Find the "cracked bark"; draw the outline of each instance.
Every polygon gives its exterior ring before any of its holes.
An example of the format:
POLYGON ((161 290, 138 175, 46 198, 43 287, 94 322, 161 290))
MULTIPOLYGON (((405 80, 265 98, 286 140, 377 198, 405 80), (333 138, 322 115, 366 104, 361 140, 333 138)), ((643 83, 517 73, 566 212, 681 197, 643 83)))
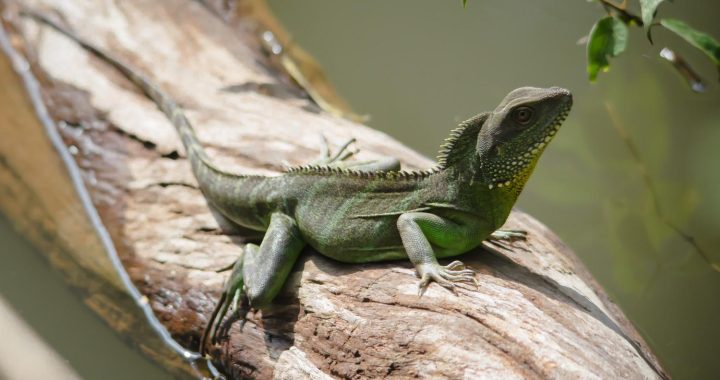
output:
MULTIPOLYGON (((645 343, 569 249, 540 223, 519 211, 512 214, 507 227, 529 230, 529 240, 512 249, 478 250, 460 258, 478 271, 479 289, 461 287, 457 296, 433 285, 421 299, 416 296, 416 279, 409 261, 345 266, 306 250, 273 309, 247 313, 245 323, 228 319, 228 332, 211 351, 217 365, 233 378, 376 378, 380 377, 487 378, 651 378, 666 376, 645 343)), ((172 126, 132 85, 103 62, 54 31, 13 13, 15 2, 4 1, 5 26, 15 46, 32 64, 32 72, 40 79, 43 97, 100 215, 135 286, 147 297, 156 315, 179 343, 194 350, 227 274, 214 272, 234 262, 248 236, 239 231, 227 231, 212 217, 197 187, 172 126)), ((23 2, 34 9, 56 14, 78 34, 136 66, 187 107, 186 111, 213 160, 228 171, 273 174, 286 163, 299 164, 312 160, 319 150, 321 132, 333 146, 357 137, 361 160, 391 155, 399 158, 407 168, 427 168, 431 162, 381 133, 322 111, 262 53, 257 35, 268 27, 285 37, 258 1, 53 1, 35 0, 23 2)), ((143 324, 116 279, 66 177, 65 172, 22 96, 22 85, 14 78, 9 92, 2 93, 3 103, 17 105, 2 112, 0 149, 0 209, 83 290, 87 301, 112 327, 128 335, 150 355, 178 372, 191 372, 146 329, 134 331, 143 324)), ((3 78, 10 78, 7 60, 3 59, 3 78)))

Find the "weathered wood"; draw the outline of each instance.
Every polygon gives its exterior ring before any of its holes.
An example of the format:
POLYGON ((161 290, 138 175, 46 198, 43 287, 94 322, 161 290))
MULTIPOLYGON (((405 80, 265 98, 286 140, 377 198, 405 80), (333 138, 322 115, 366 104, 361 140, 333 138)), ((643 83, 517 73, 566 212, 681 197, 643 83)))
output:
MULTIPOLYGON (((479 289, 464 286, 456 296, 435 285, 420 299, 416 294, 417 279, 409 262, 345 266, 307 250, 272 310, 247 313, 245 323, 227 320, 228 332, 211 351, 216 363, 232 377, 279 378, 375 377, 508 378, 653 378, 666 376, 645 343, 572 253, 555 235, 526 214, 514 211, 507 225, 530 231, 529 242, 492 254, 479 250, 461 258, 478 271, 479 289)), ((232 263, 242 250, 243 234, 224 233, 205 205, 171 125, 149 100, 108 65, 52 29, 15 14, 6 23, 19 28, 13 34, 16 45, 22 48, 42 81, 44 99, 81 171, 91 197, 135 286, 147 297, 158 318, 181 345, 194 349, 227 274, 215 271, 232 263)), ((212 158, 226 170, 274 175, 286 165, 308 162, 318 153, 321 133, 335 146, 351 137, 358 138, 359 160, 392 154, 410 168, 427 168, 431 162, 381 133, 322 111, 263 55, 257 36, 271 23, 258 2, 132 1, 32 1, 23 2, 33 9, 55 15, 84 38, 126 60, 155 80, 182 104, 212 158)), ((51 155, 36 152, 42 144, 19 150, 16 143, 0 144, 2 163, 0 190, 13 197, 1 199, 0 206, 19 225, 29 226, 52 215, 48 225, 33 241, 68 240, 63 246, 88 272, 117 285, 108 266, 87 263, 77 239, 94 239, 86 223, 72 219, 83 213, 72 208, 66 217, 60 204, 73 196, 56 161, 47 169, 37 169, 51 155), (43 201, 45 215, 25 215, 13 204, 19 198, 27 204, 43 201), (58 231, 68 223, 77 230, 58 231)), ((11 127, 2 125, 3 137, 11 127)))
MULTIPOLYGON (((127 293, 88 217, 64 166, 44 130, 32 105, 23 82, 14 71, 8 56, 0 53, 0 80, 2 87, 0 94, 0 180, 0 211, 12 221, 15 228, 37 247, 64 276, 69 285, 73 286, 85 303, 90 308, 116 331, 134 341, 137 348, 179 376, 195 372, 159 339, 134 301, 127 293)), ((54 104, 55 109, 67 108, 70 104, 54 104)), ((11 14, 5 13, 5 20, 15 18, 11 14)), ((15 265, 6 262, 1 265, 15 265)))

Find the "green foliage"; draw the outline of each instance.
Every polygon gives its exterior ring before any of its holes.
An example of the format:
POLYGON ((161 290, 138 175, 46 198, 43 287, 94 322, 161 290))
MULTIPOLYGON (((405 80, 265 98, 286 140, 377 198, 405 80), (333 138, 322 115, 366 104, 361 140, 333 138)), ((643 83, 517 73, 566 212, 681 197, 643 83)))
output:
MULTIPOLYGON (((607 21, 608 17, 601 19, 592 30, 588 44, 588 70, 591 81, 595 80, 598 70, 606 70, 610 67, 606 57, 618 56, 624 49, 627 41, 620 41, 620 38, 627 38, 627 27, 638 24, 637 20, 641 20, 651 44, 652 42, 650 30, 657 16, 657 9, 664 0, 638 0, 641 8, 641 19, 630 13, 624 5, 620 6, 608 0, 595 0, 603 5, 609 14, 616 16, 612 31, 607 27, 603 30, 598 31, 600 24, 607 21), (613 41, 617 44, 623 43, 620 49, 611 50, 612 46, 607 46, 606 54, 601 56, 599 51, 594 50, 603 46, 592 46, 594 38, 599 38, 598 45, 604 42, 609 43, 613 41), (624 30, 615 25, 621 22, 625 24, 624 30), (604 35, 595 36, 596 32, 604 35)), ((689 26, 682 21, 671 19, 662 19, 659 24, 680 36, 693 46, 707 54, 720 69, 720 46, 714 38, 689 26)))
POLYGON ((625 50, 627 46, 629 32, 628 26, 619 19, 612 16, 607 16, 598 21, 592 28, 587 45, 587 69, 590 81, 595 81, 599 72, 609 70, 609 58, 617 56, 625 50))
MULTIPOLYGON (((655 23, 658 7, 666 0, 637 0, 641 9, 641 16, 636 15, 629 11, 624 1, 620 3, 610 0, 587 0, 602 5, 607 15, 594 24, 587 41, 587 69, 590 81, 595 81, 599 72, 609 70, 609 58, 617 56, 625 50, 627 45, 629 30, 631 26, 645 27, 648 39, 652 42, 650 31, 652 26, 658 25, 655 23)), ((712 36, 691 27, 683 21, 672 19, 661 19, 658 24, 673 32, 710 57, 720 71, 720 44, 712 36)), ((688 76, 679 69, 689 82, 700 80, 688 76)), ((468 0, 462 0, 463 7, 467 6, 468 0)))
POLYGON ((646 29, 648 34, 648 38, 650 38, 650 29, 658 7, 664 0, 639 0, 641 8, 641 15, 642 21, 646 29))
POLYGON ((684 39, 693 46, 700 50, 710 57, 713 62, 720 68, 720 44, 712 36, 694 29, 684 22, 676 19, 664 19, 659 22, 660 24, 667 29, 673 32, 684 39))

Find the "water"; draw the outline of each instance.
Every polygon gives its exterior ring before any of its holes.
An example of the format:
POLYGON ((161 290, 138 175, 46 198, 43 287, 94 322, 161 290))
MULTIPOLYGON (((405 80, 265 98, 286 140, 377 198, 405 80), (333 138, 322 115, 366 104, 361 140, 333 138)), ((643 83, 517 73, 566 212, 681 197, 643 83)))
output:
MULTIPOLYGON (((369 124, 432 157, 452 126, 480 111, 492 109, 509 90, 524 85, 568 87, 573 91, 576 105, 569 119, 543 156, 518 205, 548 225, 572 247, 647 340, 664 365, 678 379, 720 379, 720 274, 711 270, 690 244, 673 230, 663 218, 692 236, 707 254, 720 263, 720 92, 716 70, 705 57, 659 27, 654 30, 655 46, 648 45, 640 29, 633 30, 628 52, 612 61, 610 73, 601 73, 598 84, 591 85, 586 80, 584 47, 575 44, 603 13, 595 4, 582 1, 536 0, 532 1, 472 0, 464 11, 458 1, 307 0, 302 2, 271 1, 274 11, 299 44, 311 52, 323 66, 330 79, 358 112, 372 115, 369 124), (694 94, 671 66, 657 55, 666 44, 687 58, 709 83, 707 94, 694 94), (651 178, 654 198, 641 174, 645 169, 651 178), (632 157, 628 144, 636 145, 641 162, 632 157), (609 112, 629 138, 622 139, 609 112), (660 215, 653 204, 660 204, 660 215)), ((710 0, 698 1, 680 0, 660 6, 660 16, 680 18, 720 39, 720 3, 710 0)))
POLYGON ((173 379, 161 368, 153 364, 138 351, 134 349, 115 333, 88 308, 82 302, 67 286, 60 273, 53 269, 44 257, 13 231, 8 221, 0 216, 0 263, 0 293, 13 308, 53 349, 57 351, 83 379, 173 379))

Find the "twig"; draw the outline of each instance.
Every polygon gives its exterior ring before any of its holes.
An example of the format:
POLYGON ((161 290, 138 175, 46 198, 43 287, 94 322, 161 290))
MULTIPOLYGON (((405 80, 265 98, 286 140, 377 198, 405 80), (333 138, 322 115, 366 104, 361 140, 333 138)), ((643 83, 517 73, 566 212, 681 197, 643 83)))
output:
POLYGON ((643 26, 644 24, 641 17, 631 13, 625 9, 625 2, 621 3, 624 5, 619 5, 609 0, 596 0, 601 3, 608 13, 610 14, 613 12, 617 13, 623 21, 627 23, 632 22, 639 26, 643 26))
POLYGON ((686 232, 666 217, 661 206, 654 182, 650 176, 637 148, 632 139, 622 125, 613 107, 606 101, 605 106, 614 127, 627 147, 640 172, 646 187, 651 197, 654 211, 659 220, 673 231, 694 248, 697 253, 716 271, 720 272, 720 264, 712 262, 708 255, 699 245, 695 237, 686 232))

